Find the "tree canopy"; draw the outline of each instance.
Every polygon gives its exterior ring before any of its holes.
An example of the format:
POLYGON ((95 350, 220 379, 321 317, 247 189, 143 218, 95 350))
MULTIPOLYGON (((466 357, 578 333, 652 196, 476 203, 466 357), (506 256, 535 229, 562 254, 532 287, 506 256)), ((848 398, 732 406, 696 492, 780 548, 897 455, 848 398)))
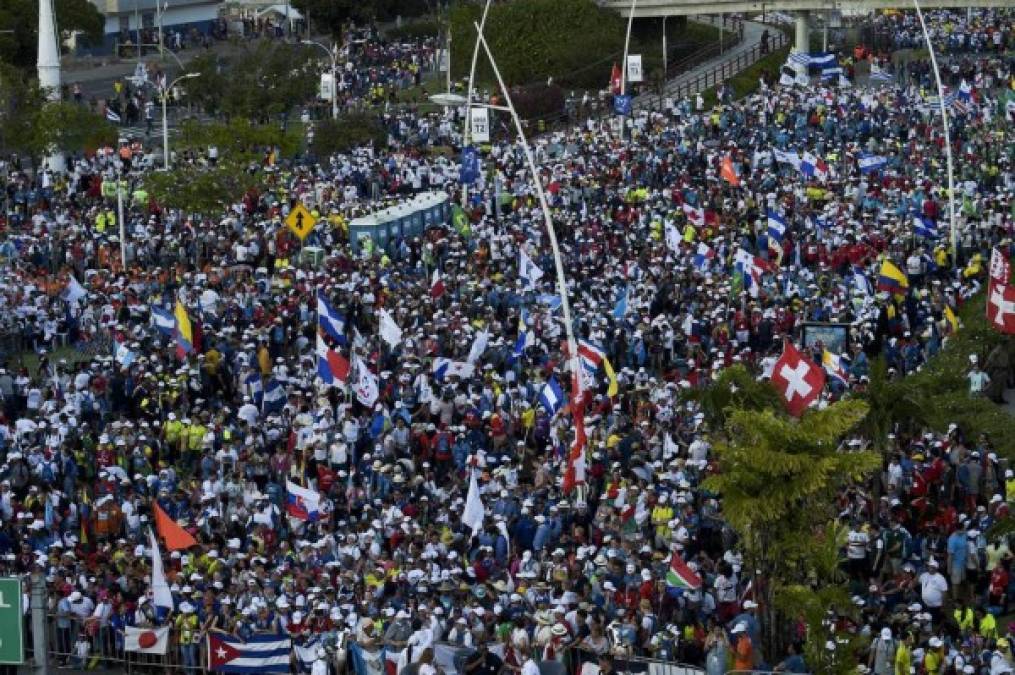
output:
MULTIPOLYGON (((29 70, 35 67, 37 56, 38 24, 38 2, 34 0, 4 0, 0 5, 0 31, 12 32, 0 32, 0 60, 21 69, 29 70)), ((87 40, 97 42, 102 40, 105 20, 95 5, 89 0, 54 0, 54 6, 58 30, 63 34, 80 31, 87 40)))

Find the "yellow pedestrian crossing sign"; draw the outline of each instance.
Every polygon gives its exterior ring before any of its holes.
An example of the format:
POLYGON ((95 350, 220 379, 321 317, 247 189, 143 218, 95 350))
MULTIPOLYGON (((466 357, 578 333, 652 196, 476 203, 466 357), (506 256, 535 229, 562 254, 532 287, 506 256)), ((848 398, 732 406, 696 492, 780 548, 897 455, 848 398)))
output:
POLYGON ((311 214, 303 204, 298 202, 291 210, 285 220, 286 224, 293 233, 302 241, 311 233, 317 223, 317 219, 311 214))

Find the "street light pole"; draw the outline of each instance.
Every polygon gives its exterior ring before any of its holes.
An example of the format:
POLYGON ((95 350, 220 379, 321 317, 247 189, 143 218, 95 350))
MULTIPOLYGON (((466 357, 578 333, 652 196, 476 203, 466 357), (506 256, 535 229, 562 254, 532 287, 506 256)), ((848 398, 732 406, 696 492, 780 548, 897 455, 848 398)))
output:
POLYGON ((196 72, 182 75, 167 86, 163 88, 161 93, 162 105, 163 146, 164 152, 164 168, 167 172, 170 167, 169 143, 167 113, 167 104, 168 92, 180 82, 184 80, 200 77, 201 73, 196 72))
POLYGON ((123 205, 123 192, 122 188, 123 180, 123 175, 122 168, 117 177, 117 214, 121 253, 121 261, 123 272, 126 273, 127 266, 126 251, 126 232, 123 205))
POLYGON ((338 116, 337 93, 337 44, 333 49, 329 49, 321 43, 311 40, 303 40, 302 44, 316 46, 322 49, 328 54, 331 64, 330 70, 331 76, 331 92, 332 116, 333 120, 337 120, 338 116))
MULTIPOLYGON (((475 74, 480 45, 479 39, 477 37, 474 47, 470 68, 469 80, 466 98, 466 109, 465 122, 463 132, 463 147, 469 146, 471 138, 471 109, 475 84, 475 74)), ((481 18, 479 24, 479 30, 481 35, 485 27, 488 13, 492 0, 486 0, 481 18)), ((462 207, 465 208, 468 201, 468 184, 463 183, 462 188, 462 207)))
POLYGON ((914 4, 926 42, 932 65, 938 92, 938 100, 942 122, 947 164, 947 175, 949 195, 950 242, 952 251, 953 265, 958 265, 957 232, 957 226, 955 216, 955 197, 953 156, 950 138, 950 125, 945 103, 945 96, 934 48, 924 20, 923 14, 918 0, 913 0, 914 4))
MULTIPOLYGON (((637 0, 632 0, 630 7, 625 39, 622 65, 621 72, 621 95, 626 95, 628 58, 629 50, 629 46, 632 29, 634 15, 637 3, 637 0)), ((625 126, 624 115, 621 115, 621 123, 620 138, 623 139, 625 126)))

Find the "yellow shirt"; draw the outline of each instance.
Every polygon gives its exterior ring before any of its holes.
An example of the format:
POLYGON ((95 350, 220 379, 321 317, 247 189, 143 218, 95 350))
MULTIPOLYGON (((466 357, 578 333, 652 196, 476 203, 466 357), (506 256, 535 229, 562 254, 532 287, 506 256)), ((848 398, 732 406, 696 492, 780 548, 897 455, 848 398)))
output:
POLYGON ((904 643, 900 643, 895 654, 894 667, 894 671, 895 675, 910 675, 911 661, 911 649, 904 643))

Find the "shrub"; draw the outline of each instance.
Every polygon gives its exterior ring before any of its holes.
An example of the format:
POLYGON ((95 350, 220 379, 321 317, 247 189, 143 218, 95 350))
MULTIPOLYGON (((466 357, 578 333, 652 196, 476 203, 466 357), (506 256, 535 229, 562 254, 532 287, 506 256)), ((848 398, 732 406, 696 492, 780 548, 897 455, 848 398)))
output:
POLYGON ((387 142, 387 131, 377 116, 367 113, 350 113, 336 120, 327 119, 315 124, 314 135, 311 147, 313 154, 320 158, 326 157, 336 153, 346 152, 356 147, 373 143, 375 148, 385 146, 387 142))

